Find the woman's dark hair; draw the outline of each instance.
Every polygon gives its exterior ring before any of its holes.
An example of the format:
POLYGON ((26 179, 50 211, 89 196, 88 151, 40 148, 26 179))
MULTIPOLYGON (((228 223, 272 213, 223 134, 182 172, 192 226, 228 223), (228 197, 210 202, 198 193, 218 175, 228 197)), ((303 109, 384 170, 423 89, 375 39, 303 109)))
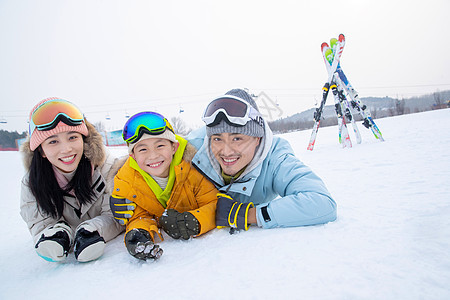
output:
POLYGON ((51 164, 47 158, 42 157, 41 150, 41 145, 34 151, 31 163, 29 177, 29 183, 31 191, 36 199, 39 208, 45 213, 54 218, 58 218, 62 216, 65 203, 63 197, 69 195, 69 191, 74 190, 75 195, 81 205, 92 202, 94 194, 92 186, 92 167, 89 159, 83 154, 73 177, 66 187, 61 188, 57 181, 51 164))

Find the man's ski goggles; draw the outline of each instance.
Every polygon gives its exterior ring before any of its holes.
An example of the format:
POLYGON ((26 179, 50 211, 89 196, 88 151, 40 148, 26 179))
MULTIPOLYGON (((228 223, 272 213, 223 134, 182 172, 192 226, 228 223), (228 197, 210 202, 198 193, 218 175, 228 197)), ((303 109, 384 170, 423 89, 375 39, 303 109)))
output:
POLYGON ((126 123, 123 130, 123 138, 127 143, 132 143, 137 140, 145 133, 156 135, 163 133, 167 129, 174 133, 174 131, 172 127, 165 117, 159 114, 154 112, 142 112, 131 116, 126 123))
POLYGON ((35 129, 42 131, 50 130, 56 127, 60 121, 61 121, 71 126, 75 126, 79 125, 84 121, 84 117, 80 110, 73 104, 65 100, 56 98, 45 102, 34 110, 31 115, 29 125, 29 134, 31 135, 35 129))
POLYGON ((226 122, 232 125, 239 126, 244 126, 248 121, 253 120, 261 124, 262 120, 260 113, 248 103, 241 99, 237 97, 230 95, 226 95, 212 101, 206 108, 203 115, 202 120, 210 127, 214 126, 220 123, 224 115, 226 122), (222 115, 218 117, 220 113, 222 115))

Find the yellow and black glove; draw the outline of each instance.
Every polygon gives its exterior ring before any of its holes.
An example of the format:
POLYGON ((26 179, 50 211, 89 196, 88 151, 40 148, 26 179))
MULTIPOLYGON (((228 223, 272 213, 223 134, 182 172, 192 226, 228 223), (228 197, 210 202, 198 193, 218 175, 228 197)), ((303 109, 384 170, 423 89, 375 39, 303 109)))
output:
POLYGON ((222 193, 217 194, 218 199, 216 209, 216 226, 219 228, 228 226, 233 228, 240 229, 248 230, 248 212, 250 208, 254 206, 252 202, 248 203, 243 203, 236 201, 230 196, 226 194, 222 193))
POLYGON ((159 224, 168 235, 175 239, 183 238, 184 240, 188 240, 192 236, 197 236, 200 232, 200 225, 198 221, 192 213, 186 212, 180 213, 174 209, 167 209, 159 219, 159 224))
POLYGON ((128 223, 128 219, 132 217, 133 216, 136 205, 135 203, 125 198, 119 198, 111 195, 110 200, 110 207, 114 217, 118 223, 122 225, 126 225, 128 223))

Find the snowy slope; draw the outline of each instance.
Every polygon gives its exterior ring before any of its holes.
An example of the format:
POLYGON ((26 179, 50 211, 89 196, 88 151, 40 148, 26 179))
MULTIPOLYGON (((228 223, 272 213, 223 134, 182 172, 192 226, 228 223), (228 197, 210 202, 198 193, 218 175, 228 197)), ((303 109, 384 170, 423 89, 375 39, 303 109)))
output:
MULTIPOLYGON (((215 230, 202 237, 188 241, 180 241, 167 238, 161 245, 164 250, 161 260, 156 262, 141 262, 130 256, 123 247, 123 235, 108 243, 104 256, 97 261, 83 264, 76 262, 72 253, 66 263, 48 263, 36 255, 26 226, 19 214, 19 182, 24 172, 18 152, 0 152, 2 200, 0 204, 1 230, 0 259, 0 299, 75 299, 82 297, 89 299, 150 299, 230 299, 235 298, 276 299, 450 299, 450 287, 450 109, 376 120, 386 140, 382 143, 374 139, 370 131, 359 125, 364 142, 349 149, 341 149, 337 143, 337 127, 320 128, 314 152, 306 151, 310 131, 297 132, 284 135, 291 143, 298 157, 308 165, 324 180, 338 204, 338 220, 322 226, 264 230, 253 226, 249 231, 230 236, 226 230, 215 230)), ((118 153, 125 153, 125 149, 113 149, 118 153)))

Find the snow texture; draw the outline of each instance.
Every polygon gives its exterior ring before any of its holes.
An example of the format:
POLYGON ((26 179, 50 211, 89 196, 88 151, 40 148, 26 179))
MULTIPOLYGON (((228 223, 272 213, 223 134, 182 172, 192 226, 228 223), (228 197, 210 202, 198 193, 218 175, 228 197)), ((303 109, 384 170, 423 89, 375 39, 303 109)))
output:
MULTIPOLYGON (((338 220, 324 225, 294 228, 262 229, 252 226, 249 231, 231 235, 224 229, 216 229, 204 236, 186 241, 167 238, 160 244, 165 253, 159 261, 142 262, 131 257, 123 245, 123 234, 107 244, 104 255, 98 260, 90 263, 78 263, 71 253, 65 263, 49 263, 36 255, 29 232, 19 214, 20 180, 24 173, 19 152, 0 152, 2 200, 0 204, 0 215, 4 223, 0 230, 2 241, 0 248, 0 299, 137 299, 143 298, 164 299, 235 299, 239 298, 262 299, 450 299, 450 109, 441 110, 375 120, 387 141, 380 142, 358 122, 364 142, 349 149, 341 149, 338 143, 337 127, 320 128, 314 151, 306 151, 311 130, 285 134, 300 159, 314 170, 325 182, 338 204, 338 220)), ((117 155, 127 153, 125 148, 115 149, 117 155)))

